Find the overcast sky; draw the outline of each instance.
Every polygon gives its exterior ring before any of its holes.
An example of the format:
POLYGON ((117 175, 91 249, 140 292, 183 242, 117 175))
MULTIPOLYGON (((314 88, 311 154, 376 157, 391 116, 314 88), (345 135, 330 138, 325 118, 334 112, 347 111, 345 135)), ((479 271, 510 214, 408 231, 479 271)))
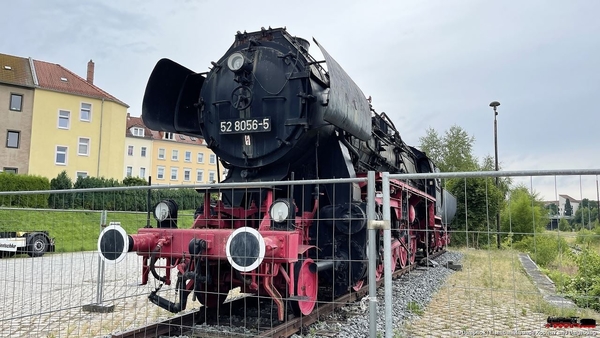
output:
MULTIPOLYGON (((64 0, 56 1, 4 1, 2 9, 0 52, 60 64, 85 78, 87 60, 95 61, 95 84, 130 105, 129 113, 139 117, 146 81, 156 61, 165 56, 198 72, 207 71, 211 61, 218 60, 231 44, 237 31, 253 31, 265 27, 286 27, 291 34, 320 42, 373 101, 374 109, 389 114, 407 143, 417 145, 429 126, 441 132, 456 123, 476 138, 474 150, 478 157, 494 154, 492 101, 499 100, 498 141, 500 166, 505 170, 552 169, 600 169, 600 106, 600 0, 493 1, 213 1, 99 1, 64 0)), ((560 194, 596 199, 596 177, 578 178, 560 178, 549 177, 523 180, 550 201, 560 194)), ((321 58, 314 43, 310 52, 321 58)))

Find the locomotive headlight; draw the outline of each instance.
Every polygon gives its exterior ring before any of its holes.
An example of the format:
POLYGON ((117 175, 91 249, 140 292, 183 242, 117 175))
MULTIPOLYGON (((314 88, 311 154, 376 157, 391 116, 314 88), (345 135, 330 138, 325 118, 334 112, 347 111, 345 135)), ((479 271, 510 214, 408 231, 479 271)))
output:
POLYGON ((276 200, 271 206, 269 212, 270 216, 275 222, 280 223, 286 221, 291 215, 291 209, 290 202, 286 200, 276 200))
POLYGON ((237 52, 229 56, 227 63, 228 68, 232 71, 235 72, 241 69, 245 62, 245 58, 244 57, 241 53, 237 52))
POLYGON ((163 200, 156 205, 154 211, 154 216, 157 221, 161 222, 175 215, 177 211, 177 207, 172 200, 163 200))

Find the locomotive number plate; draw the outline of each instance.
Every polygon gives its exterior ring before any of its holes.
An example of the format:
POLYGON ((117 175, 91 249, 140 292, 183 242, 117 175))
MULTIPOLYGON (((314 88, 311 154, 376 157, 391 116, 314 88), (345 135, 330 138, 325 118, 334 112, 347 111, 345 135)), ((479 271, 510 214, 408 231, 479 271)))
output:
POLYGON ((261 132, 267 132, 271 130, 271 124, 270 117, 263 117, 259 119, 240 119, 228 120, 220 121, 220 133, 223 134, 246 133, 261 132))

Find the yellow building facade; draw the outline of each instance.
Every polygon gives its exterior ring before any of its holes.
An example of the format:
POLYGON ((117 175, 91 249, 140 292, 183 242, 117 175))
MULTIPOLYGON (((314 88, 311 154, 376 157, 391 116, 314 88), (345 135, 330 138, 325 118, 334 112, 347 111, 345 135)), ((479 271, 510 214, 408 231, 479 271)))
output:
POLYGON ((172 185, 177 184, 201 184, 221 181, 217 174, 217 159, 215 155, 206 145, 203 139, 173 133, 152 131, 153 136, 152 173, 152 184, 157 184, 161 185, 168 184, 172 185))
POLYGON ((64 170, 74 179, 79 176, 90 176, 123 179, 123 154, 125 142, 126 108, 116 103, 98 99, 87 98, 74 95, 38 89, 34 99, 34 108, 32 126, 30 161, 30 173, 45 176, 51 178, 55 177, 64 170))
POLYGON ((122 155, 125 148, 125 138, 127 111, 127 105, 93 85, 93 63, 88 63, 88 76, 87 81, 59 65, 34 60, 36 88, 33 103, 31 142, 29 161, 29 173, 54 179, 60 172, 66 171, 73 181, 79 176, 85 177, 89 176, 122 179, 124 164, 122 155))

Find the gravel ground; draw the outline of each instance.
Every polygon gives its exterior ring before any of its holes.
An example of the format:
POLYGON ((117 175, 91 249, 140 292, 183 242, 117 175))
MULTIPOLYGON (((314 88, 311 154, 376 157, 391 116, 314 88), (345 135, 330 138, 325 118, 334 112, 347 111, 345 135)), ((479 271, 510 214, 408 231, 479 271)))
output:
MULTIPOLYGON (((434 260, 440 264, 435 267, 419 267, 393 282, 392 300, 392 323, 395 336, 402 336, 404 324, 419 316, 425 309, 435 293, 444 283, 448 276, 455 272, 443 266, 450 260, 459 265, 463 254, 455 252, 448 252, 434 260)), ((304 335, 295 335, 294 338, 346 337, 369 337, 369 317, 368 300, 365 296, 362 301, 341 308, 327 318, 307 328, 304 335)), ((382 337, 385 330, 385 305, 384 288, 378 288, 378 298, 377 331, 382 337)))

